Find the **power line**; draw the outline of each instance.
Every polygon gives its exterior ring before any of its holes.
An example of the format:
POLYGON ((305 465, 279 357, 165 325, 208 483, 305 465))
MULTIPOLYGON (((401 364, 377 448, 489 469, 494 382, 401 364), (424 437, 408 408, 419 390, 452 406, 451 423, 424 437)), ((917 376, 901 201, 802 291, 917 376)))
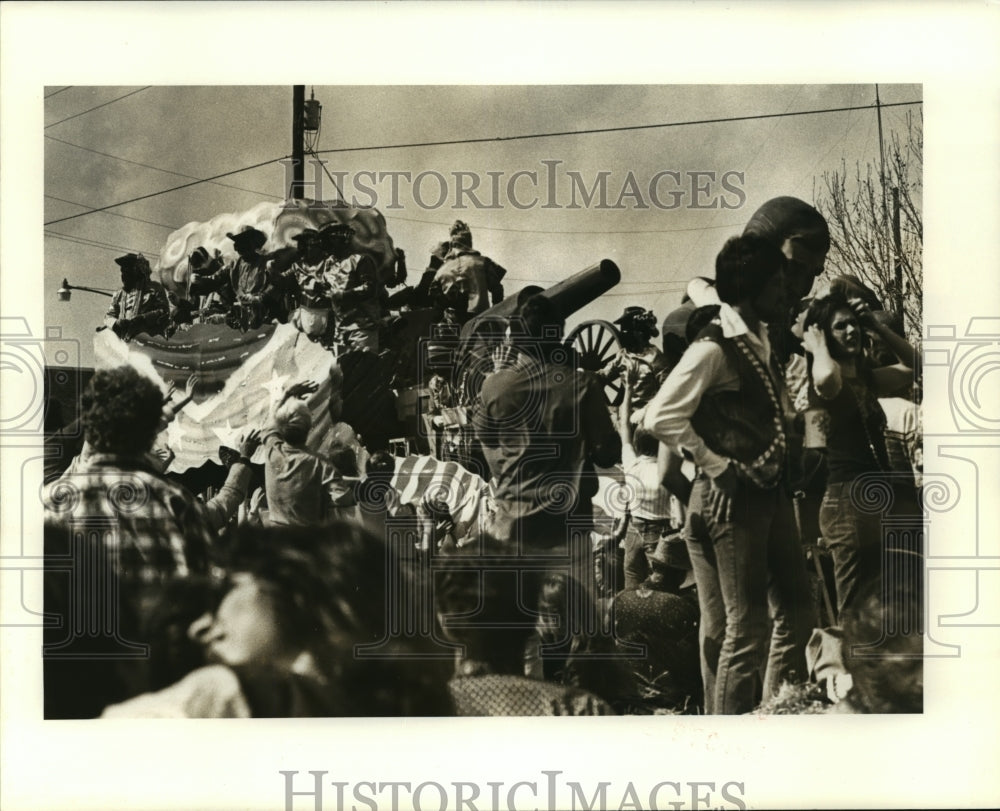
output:
POLYGON ((308 153, 314 157, 320 165, 328 177, 333 183, 336 190, 341 199, 346 200, 345 196, 339 186, 336 180, 327 169, 324 161, 319 160, 317 153, 313 150, 309 148, 308 153))
MULTIPOLYGON (((366 146, 321 150, 315 155, 393 149, 483 143, 491 143, 568 136, 622 132, 721 123, 843 112, 857 110, 874 109, 874 105, 853 106, 779 113, 775 113, 650 124, 525 134, 520 135, 488 137, 366 146)), ((923 101, 912 101, 880 105, 884 108, 904 106, 920 105, 923 101)))
POLYGON ((505 228, 476 225, 477 229, 507 232, 558 235, 604 235, 655 234, 689 232, 695 232, 720 229, 742 228, 744 223, 728 224, 687 228, 636 230, 603 230, 599 231, 585 230, 569 230, 561 231, 526 229, 505 228))
POLYGON ((121 96, 88 109, 62 119, 51 124, 45 126, 44 129, 48 129, 64 122, 81 116, 93 111, 101 108, 148 89, 153 86, 146 86, 130 92, 121 96))
MULTIPOLYGON (((85 151, 101 156, 130 164, 176 176, 199 181, 201 178, 133 160, 77 144, 49 135, 44 135, 46 139, 50 140, 85 151)), ((230 184, 213 182, 214 185, 281 200, 285 199, 280 196, 230 184)))
MULTIPOLYGON (((469 223, 477 230, 555 235, 593 235, 598 236, 605 235, 654 234, 692 232, 721 229, 742 228, 745 223, 726 224, 685 228, 633 230, 603 230, 599 231, 585 230, 549 230, 508 228, 469 223)), ((449 228, 451 222, 431 221, 399 216, 394 213, 386 216, 386 220, 395 220, 449 228)))
MULTIPOLYGON (((177 230, 179 226, 164 224, 126 215, 122 215, 114 212, 107 211, 102 213, 112 216, 117 217, 164 228, 170 230, 177 230)), ((46 193, 45 198, 89 209, 92 208, 88 205, 47 194, 46 193)))
POLYGON ((74 219, 161 195, 215 180, 219 178, 230 176, 288 159, 290 156, 286 155, 279 158, 272 159, 238 169, 218 174, 208 178, 200 179, 184 184, 104 206, 66 217, 46 222, 42 225, 49 225, 74 219))
MULTIPOLYGON (((404 144, 396 144, 321 150, 312 153, 316 158, 320 154, 344 153, 370 150, 478 143, 486 143, 566 136, 643 130, 648 129, 743 121, 872 109, 872 105, 862 105, 836 108, 743 116, 641 125, 507 136, 497 136, 489 138, 462 139, 404 144)), ((222 173, 207 178, 197 179, 189 183, 122 201, 67 217, 45 222, 44 225, 55 224, 124 205, 219 179, 287 159, 292 156, 287 155, 235 170, 222 173)), ((893 107, 919 105, 922 101, 888 103, 882 107, 893 107)), ((99 106, 104 106, 148 88, 146 87, 99 106)), ((573 233, 540 231, 536 233, 573 233)), ((619 232, 620 233, 643 233, 637 232, 619 232)))
POLYGON ((64 241, 91 247, 107 250, 114 252, 139 253, 150 256, 158 256, 160 251, 133 248, 133 247, 122 246, 97 240, 93 240, 83 237, 45 230, 43 235, 64 241))
POLYGON ((43 97, 45 99, 51 98, 53 96, 72 88, 74 86, 65 86, 60 89, 48 94, 43 97))

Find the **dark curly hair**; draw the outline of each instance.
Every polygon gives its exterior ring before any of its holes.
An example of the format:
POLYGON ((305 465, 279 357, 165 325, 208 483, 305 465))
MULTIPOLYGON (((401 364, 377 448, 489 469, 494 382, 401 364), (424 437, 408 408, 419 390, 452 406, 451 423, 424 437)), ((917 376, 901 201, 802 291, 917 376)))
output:
MULTIPOLYGON (((814 325, 818 325, 823 331, 831 356, 837 361, 845 359, 832 335, 832 324, 835 313, 840 310, 847 310, 853 312, 846 296, 842 291, 834 290, 825 295, 815 298, 809 306, 806 316, 803 322, 803 329, 807 329, 814 325)), ((869 344, 867 333, 859 326, 862 347, 866 350, 869 344)))
POLYGON ((534 633, 535 621, 531 614, 537 608, 542 582, 541 573, 519 566, 519 558, 501 545, 484 538, 481 550, 474 544, 440 560, 445 565, 436 573, 434 595, 442 626, 449 638, 464 646, 467 657, 488 663, 494 673, 523 674, 525 642, 534 633))
POLYGON ((744 299, 752 298, 761 292, 772 277, 783 270, 786 264, 786 257, 773 242, 755 234, 745 234, 728 239, 716 257, 716 288, 720 300, 729 304, 735 304, 744 299))
POLYGON ((149 379, 130 366, 96 371, 82 397, 82 415, 85 437, 96 452, 129 455, 141 454, 150 450, 158 433, 162 414, 163 396, 159 388, 149 379))

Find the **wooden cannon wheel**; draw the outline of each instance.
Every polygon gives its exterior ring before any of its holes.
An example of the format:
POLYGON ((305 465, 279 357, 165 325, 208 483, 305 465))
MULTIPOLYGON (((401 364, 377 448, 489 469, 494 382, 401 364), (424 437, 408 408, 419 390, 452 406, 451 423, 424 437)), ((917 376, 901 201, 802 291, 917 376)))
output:
MULTIPOLYGON (((568 334, 565 343, 577 351, 580 368, 595 372, 601 370, 621 348, 619 331, 612 323, 600 320, 582 322, 568 334)), ((624 396, 624 385, 619 378, 605 385, 605 392, 609 405, 616 407, 620 405, 624 396)))

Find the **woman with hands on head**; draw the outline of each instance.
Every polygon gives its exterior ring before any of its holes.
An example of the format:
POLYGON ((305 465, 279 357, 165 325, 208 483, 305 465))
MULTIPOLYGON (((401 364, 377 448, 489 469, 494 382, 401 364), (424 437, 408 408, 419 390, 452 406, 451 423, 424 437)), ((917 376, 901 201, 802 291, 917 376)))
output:
MULTIPOLYGON (((873 316, 868 304, 858 298, 850 299, 836 290, 812 302, 804 322, 803 346, 808 356, 811 404, 823 407, 829 415, 827 439, 828 480, 819 516, 822 539, 833 555, 837 593, 838 615, 853 605, 867 589, 877 585, 882 579, 882 514, 858 509, 866 487, 882 483, 892 487, 894 513, 917 507, 912 478, 891 472, 885 441, 886 417, 877 399, 907 391, 913 386, 916 357, 914 347, 873 316), (877 335, 898 359, 898 363, 874 368, 866 354, 868 332, 877 335)), ((905 540, 905 534, 900 534, 897 544, 905 540)))

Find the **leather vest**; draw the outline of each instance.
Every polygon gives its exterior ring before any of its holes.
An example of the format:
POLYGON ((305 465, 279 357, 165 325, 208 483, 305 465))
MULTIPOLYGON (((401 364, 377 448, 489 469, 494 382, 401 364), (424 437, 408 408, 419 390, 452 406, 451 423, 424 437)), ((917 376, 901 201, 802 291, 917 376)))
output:
POLYGON ((785 469, 786 439, 784 420, 776 374, 761 361, 745 336, 724 337, 719 323, 711 323, 703 329, 696 340, 712 340, 721 348, 730 367, 736 371, 741 386, 737 390, 713 392, 704 395, 691 421, 693 428, 709 449, 715 453, 734 460, 741 475, 757 486, 766 489, 774 488, 781 480, 785 469))

